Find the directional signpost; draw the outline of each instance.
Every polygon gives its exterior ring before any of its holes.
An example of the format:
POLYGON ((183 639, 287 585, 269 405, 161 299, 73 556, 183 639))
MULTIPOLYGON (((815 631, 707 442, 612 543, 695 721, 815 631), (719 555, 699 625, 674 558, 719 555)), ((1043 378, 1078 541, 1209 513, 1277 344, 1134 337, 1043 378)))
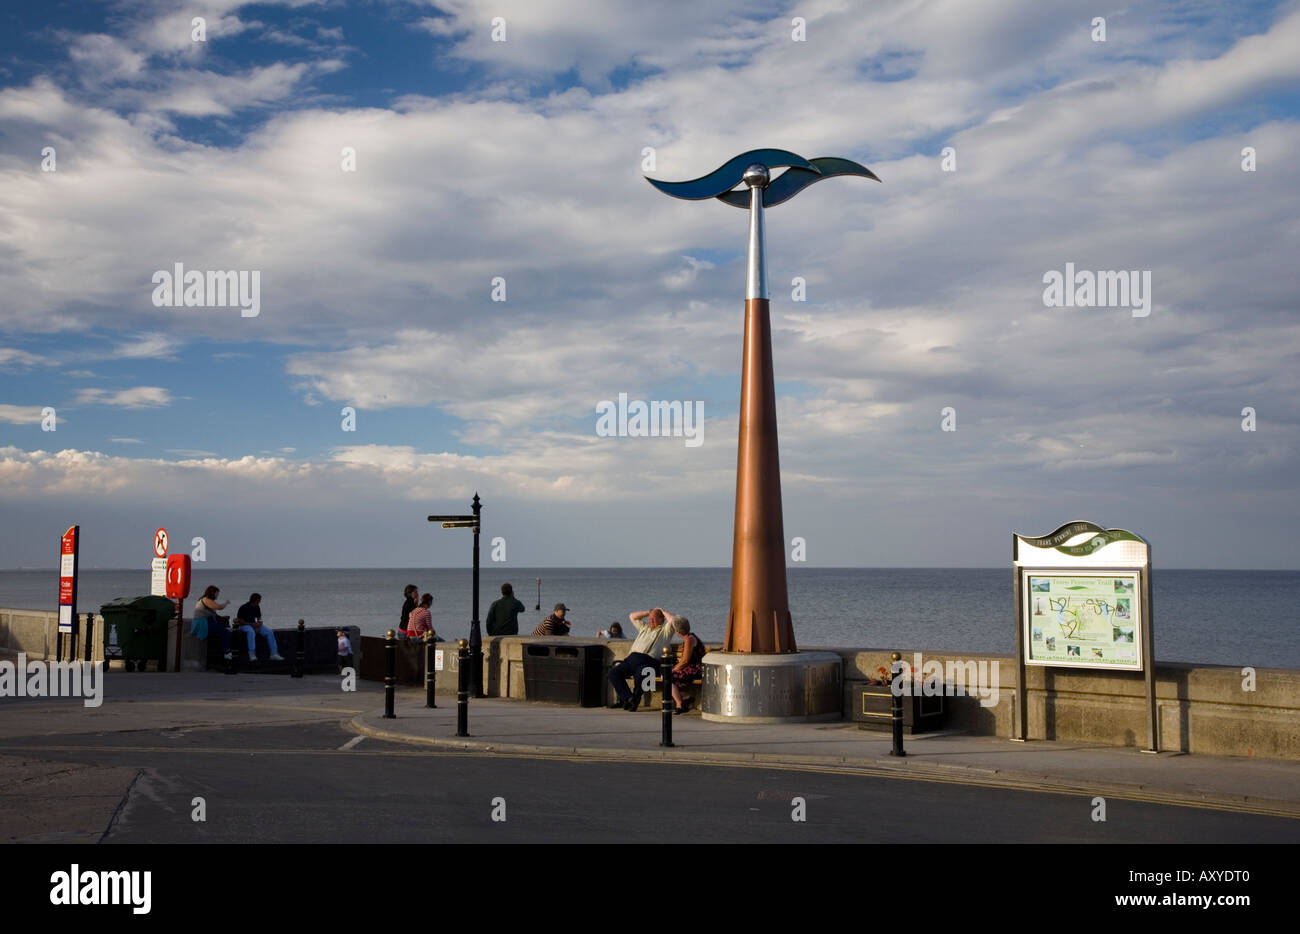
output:
POLYGON ((479 615, 479 605, 480 521, 481 503, 477 491, 473 498, 471 515, 429 515, 428 522, 440 522, 443 529, 468 528, 473 530, 473 549, 472 616, 469 643, 471 654, 471 666, 472 688, 475 697, 484 698, 482 672, 483 666, 482 643, 479 615))

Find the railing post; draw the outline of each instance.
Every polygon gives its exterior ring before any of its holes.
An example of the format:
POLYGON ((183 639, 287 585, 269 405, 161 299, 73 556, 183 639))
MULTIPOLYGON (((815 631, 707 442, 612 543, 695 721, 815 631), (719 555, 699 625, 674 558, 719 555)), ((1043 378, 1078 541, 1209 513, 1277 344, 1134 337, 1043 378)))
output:
POLYGON ((86 613, 85 658, 85 662, 93 662, 94 647, 93 644, 93 637, 94 613, 86 613))
POLYGON ((396 643, 395 632, 391 629, 386 632, 385 646, 386 668, 386 674, 384 679, 385 701, 385 707, 383 718, 388 719, 395 718, 394 706, 395 702, 396 674, 396 643))
POLYGON ((461 638, 458 642, 458 681, 457 704, 457 737, 468 737, 468 712, 470 688, 470 653, 467 641, 461 638))
POLYGON ((426 632, 424 636, 425 642, 426 708, 436 708, 436 696, 435 645, 432 632, 426 632))
POLYGON ((669 646, 665 646, 662 651, 661 671, 662 675, 661 736, 660 747, 673 747, 672 730, 673 711, 675 706, 672 697, 672 670, 675 659, 673 649, 669 646))
POLYGON ((305 670, 305 620, 299 619, 297 625, 297 642, 295 663, 291 676, 295 678, 303 678, 305 670))
POLYGON ((900 654, 896 652, 891 655, 891 696, 892 744, 890 755, 902 757, 907 755, 903 747, 903 719, 902 676, 903 667, 900 654))

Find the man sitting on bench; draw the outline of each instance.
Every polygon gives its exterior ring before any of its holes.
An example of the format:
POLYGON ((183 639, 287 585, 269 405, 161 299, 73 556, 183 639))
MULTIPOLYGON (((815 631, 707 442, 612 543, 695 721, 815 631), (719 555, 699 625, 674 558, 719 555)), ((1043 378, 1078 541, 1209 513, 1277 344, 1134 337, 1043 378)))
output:
POLYGON ((617 707, 630 711, 637 711, 643 695, 643 683, 645 669, 649 668, 653 679, 663 648, 671 642, 674 634, 673 615, 659 608, 648 611, 632 612, 628 619, 638 632, 627 657, 613 666, 608 677, 618 697, 618 702, 610 705, 611 709, 617 707), (633 680, 633 689, 629 691, 627 680, 630 676, 633 680))
POLYGON ((248 662, 257 662, 256 638, 260 632, 267 641, 271 661, 276 662, 285 660, 279 654, 274 632, 268 627, 264 627, 260 607, 261 595, 253 592, 248 602, 242 605, 237 612, 237 618, 245 631, 248 643, 248 662))

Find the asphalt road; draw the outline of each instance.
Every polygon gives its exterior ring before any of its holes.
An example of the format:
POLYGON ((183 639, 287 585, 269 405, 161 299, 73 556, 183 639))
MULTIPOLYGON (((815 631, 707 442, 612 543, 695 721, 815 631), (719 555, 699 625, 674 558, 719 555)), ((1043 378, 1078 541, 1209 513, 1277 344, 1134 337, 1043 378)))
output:
POLYGON ((1094 821, 1092 798, 890 778, 776 769, 511 757, 439 751, 354 736, 333 721, 287 725, 143 730, 0 739, 0 754, 140 769, 102 840, 107 843, 252 842, 591 842, 634 841, 878 843, 882 842, 1165 843, 1300 842, 1300 821, 1112 799, 1106 802, 1106 821, 1094 821), (792 820, 795 797, 804 798, 806 821, 792 820), (205 799, 206 821, 193 820, 196 796, 205 799))

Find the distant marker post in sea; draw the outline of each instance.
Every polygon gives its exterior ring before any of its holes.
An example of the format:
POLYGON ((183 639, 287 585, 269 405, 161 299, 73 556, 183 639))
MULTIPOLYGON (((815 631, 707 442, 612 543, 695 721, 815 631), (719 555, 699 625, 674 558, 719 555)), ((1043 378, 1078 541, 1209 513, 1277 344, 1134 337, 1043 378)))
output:
POLYGON ((647 178, 651 185, 670 196, 690 200, 716 199, 750 211, 730 608, 723 651, 706 655, 702 712, 706 719, 759 722, 840 718, 840 660, 837 655, 798 652, 788 603, 770 316, 765 255, 764 209, 784 202, 813 183, 832 176, 855 175, 880 181, 868 168, 850 160, 831 157, 808 159, 781 149, 759 149, 740 154, 706 176, 686 182, 665 182, 647 178), (771 168, 786 169, 773 179, 771 168))

